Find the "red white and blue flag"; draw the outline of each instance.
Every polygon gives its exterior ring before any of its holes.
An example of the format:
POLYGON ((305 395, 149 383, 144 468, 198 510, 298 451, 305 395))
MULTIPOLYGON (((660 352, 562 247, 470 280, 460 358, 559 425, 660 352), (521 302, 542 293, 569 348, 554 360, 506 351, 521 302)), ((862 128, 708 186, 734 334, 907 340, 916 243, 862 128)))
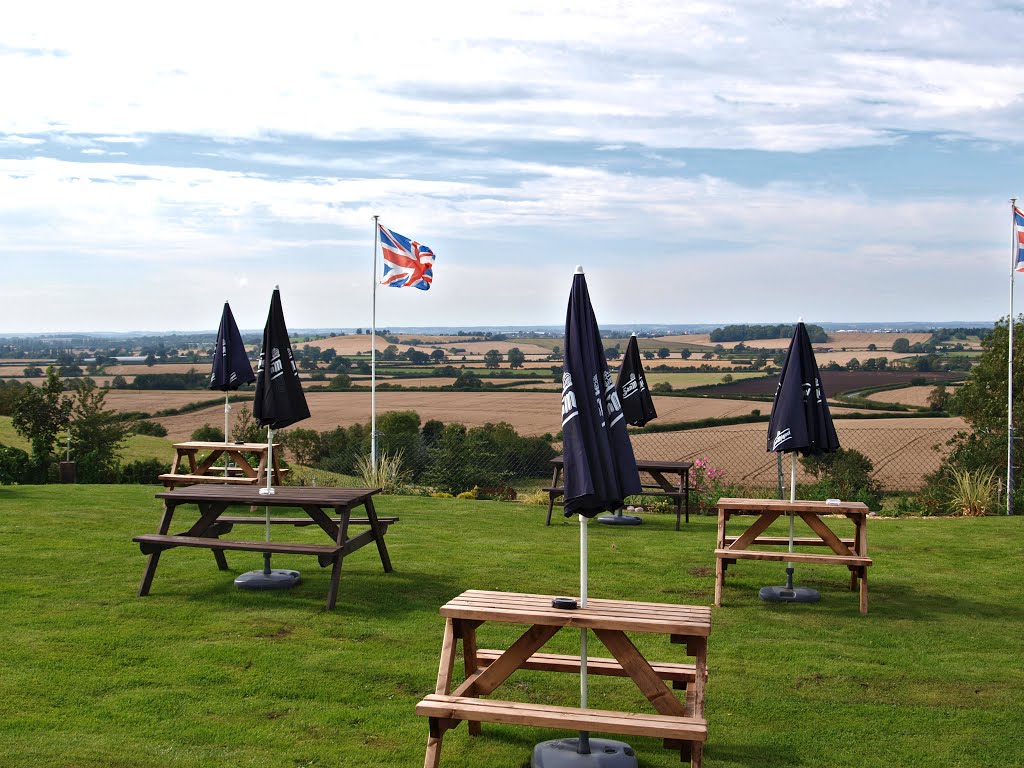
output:
POLYGON ((1014 218, 1015 240, 1015 270, 1018 272, 1024 272, 1024 212, 1015 206, 1013 208, 1014 218))
POLYGON ((384 263, 384 272, 382 284, 394 287, 413 287, 428 291, 432 283, 433 277, 432 267, 436 256, 430 248, 391 231, 378 222, 384 263))

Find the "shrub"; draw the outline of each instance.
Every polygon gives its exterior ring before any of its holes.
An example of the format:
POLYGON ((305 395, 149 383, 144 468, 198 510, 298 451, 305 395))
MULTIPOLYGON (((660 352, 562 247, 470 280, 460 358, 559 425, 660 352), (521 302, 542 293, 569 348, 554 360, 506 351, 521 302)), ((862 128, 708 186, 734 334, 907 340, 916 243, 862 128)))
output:
POLYGON ((223 429, 209 424, 205 424, 198 428, 192 433, 191 438, 194 441, 223 442, 225 438, 223 429))
POLYGON ((34 482, 36 469, 27 452, 17 448, 0 445, 0 484, 22 484, 34 482))
POLYGON ((801 495, 807 498, 837 498, 847 501, 859 501, 865 503, 868 507, 877 509, 881 507, 882 493, 877 483, 871 475, 874 466, 869 458, 857 450, 841 448, 834 452, 802 457, 801 463, 805 469, 817 478, 817 482, 801 489, 801 495))
POLYGON ((131 429, 135 434, 159 437, 165 437, 168 433, 166 428, 161 424, 157 422, 146 420, 142 420, 135 423, 131 429))
POLYGON ((170 466, 155 459, 148 459, 129 462, 120 467, 118 482, 125 484, 160 484, 159 475, 170 472, 170 466))

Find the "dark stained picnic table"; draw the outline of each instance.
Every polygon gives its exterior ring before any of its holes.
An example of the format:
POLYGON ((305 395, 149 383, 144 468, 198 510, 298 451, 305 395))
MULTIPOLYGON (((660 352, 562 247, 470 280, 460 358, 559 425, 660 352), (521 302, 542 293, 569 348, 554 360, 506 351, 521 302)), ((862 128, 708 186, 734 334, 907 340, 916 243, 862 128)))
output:
MULTIPOLYGON (((664 461, 641 459, 636 459, 637 467, 641 474, 642 486, 642 495, 666 497, 672 499, 676 517, 676 530, 680 530, 680 522, 685 510, 685 521, 689 523, 689 472, 692 467, 692 461, 664 461), (650 476, 651 481, 644 482, 643 474, 650 476)), ((553 471, 551 486, 543 488, 549 495, 546 525, 550 525, 553 508, 556 499, 564 495, 564 485, 562 481, 564 466, 564 456, 559 456, 551 460, 553 471)))
POLYGON ((344 557, 368 544, 375 543, 385 572, 393 571, 384 538, 390 524, 397 522, 398 518, 378 518, 371 497, 380 492, 380 488, 314 488, 291 486, 275 487, 273 495, 261 494, 262 489, 249 486, 215 485, 194 485, 168 490, 155 495, 163 501, 163 513, 156 533, 140 535, 133 538, 148 557, 138 594, 148 595, 162 552, 178 546, 211 548, 220 569, 228 569, 224 551, 230 550, 308 555, 316 556, 321 567, 333 566, 326 606, 329 610, 335 607, 344 557), (232 506, 261 506, 297 508, 306 514, 300 517, 270 517, 271 524, 301 527, 317 525, 332 542, 320 544, 231 540, 219 538, 237 525, 266 523, 265 516, 229 516, 224 513, 232 506), (175 512, 180 505, 198 505, 200 515, 198 521, 178 534, 169 534, 175 512), (353 536, 349 533, 351 525, 367 525, 369 529, 353 536), (366 517, 352 518, 352 511, 364 507, 366 517))

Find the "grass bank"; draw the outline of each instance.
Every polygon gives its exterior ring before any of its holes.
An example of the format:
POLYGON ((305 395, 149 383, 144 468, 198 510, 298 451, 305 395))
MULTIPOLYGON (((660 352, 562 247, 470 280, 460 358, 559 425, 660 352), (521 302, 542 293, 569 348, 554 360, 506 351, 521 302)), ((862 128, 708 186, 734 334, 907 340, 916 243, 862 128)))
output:
MULTIPOLYGON (((442 626, 437 607, 466 588, 576 594, 578 527, 561 519, 544 528, 544 507, 415 497, 380 497, 377 510, 402 517, 387 536, 395 573, 384 575, 372 546, 346 560, 337 610, 323 610, 329 575, 310 558, 275 556, 276 566, 301 569, 305 581, 289 593, 240 593, 231 586, 235 574, 260 567, 257 554, 228 553, 231 572, 219 572, 208 550, 174 550, 164 555, 149 598, 134 596, 145 561, 130 537, 155 530, 159 512, 155 488, 135 486, 0 487, 0 618, 6 633, 0 648, 0 764, 38 768, 421 766, 427 723, 413 714, 415 702, 434 687, 442 626)), ((730 569, 723 608, 714 611, 709 657, 707 767, 1018 766, 1024 747, 1020 702, 1024 697, 1021 518, 871 520, 871 609, 863 618, 839 568, 799 566, 797 581, 822 591, 819 605, 765 605, 756 598, 760 586, 781 582, 782 565, 744 561, 730 569)), ((590 527, 590 592, 592 596, 708 605, 712 602, 715 519, 695 515, 681 533, 673 531, 674 517, 661 514, 634 528, 590 527)), ((532 745, 555 732, 485 724, 483 737, 469 739, 463 726, 446 736, 442 765, 469 768, 527 765, 532 745)), ((500 691, 504 697, 573 704, 579 692, 576 677, 518 673, 500 691)), ((592 679, 591 706, 636 707, 639 699, 625 680, 592 679)), ((652 739, 633 738, 643 766, 677 766, 679 758, 652 739)), ((650 658, 681 661, 680 650, 661 638, 636 639, 650 658)), ((515 639, 510 628, 483 626, 480 641, 490 647, 515 639)), ((575 633, 554 637, 554 649, 569 651, 579 642, 575 633)), ((275 536, 316 541, 315 531, 274 531, 275 536)))

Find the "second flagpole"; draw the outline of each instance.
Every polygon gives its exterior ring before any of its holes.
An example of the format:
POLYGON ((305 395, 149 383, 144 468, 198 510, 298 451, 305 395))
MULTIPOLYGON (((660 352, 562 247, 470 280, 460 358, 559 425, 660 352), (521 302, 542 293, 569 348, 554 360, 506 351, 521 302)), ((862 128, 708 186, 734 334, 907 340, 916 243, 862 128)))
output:
POLYGON ((376 472, 377 458, 376 440, 377 436, 376 425, 376 393, 375 389, 376 373, 376 356, 375 352, 376 342, 376 289, 377 285, 376 268, 376 259, 378 248, 379 227, 378 223, 379 215, 374 215, 373 276, 372 313, 371 332, 371 468, 376 472))

